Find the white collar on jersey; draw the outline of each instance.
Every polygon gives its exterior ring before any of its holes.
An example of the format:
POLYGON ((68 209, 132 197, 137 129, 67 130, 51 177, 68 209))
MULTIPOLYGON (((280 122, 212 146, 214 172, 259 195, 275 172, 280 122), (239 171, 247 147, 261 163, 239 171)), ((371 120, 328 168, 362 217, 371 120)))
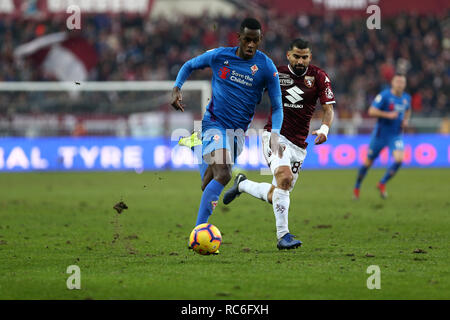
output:
POLYGON ((309 66, 308 66, 303 74, 299 76, 291 69, 290 64, 288 64, 288 68, 290 72, 296 76, 301 77, 305 75, 307 73, 309 66))

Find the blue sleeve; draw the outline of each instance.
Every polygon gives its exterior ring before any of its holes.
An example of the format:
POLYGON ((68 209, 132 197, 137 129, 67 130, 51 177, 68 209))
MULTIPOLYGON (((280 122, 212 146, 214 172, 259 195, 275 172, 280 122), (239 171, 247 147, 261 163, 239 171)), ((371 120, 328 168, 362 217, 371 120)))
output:
POLYGON ((198 69, 202 69, 206 67, 211 67, 214 58, 217 52, 217 49, 212 49, 196 57, 189 60, 185 63, 183 65, 178 73, 174 87, 177 87, 181 89, 182 86, 192 72, 193 71, 198 69))
POLYGON ((373 101, 371 105, 376 108, 378 109, 382 109, 385 99, 385 92, 383 91, 377 95, 373 101))
POLYGON ((282 96, 280 87, 278 71, 272 61, 267 57, 267 69, 266 80, 268 91, 269 96, 271 101, 272 109, 272 127, 271 131, 279 134, 282 126, 283 118, 282 96))

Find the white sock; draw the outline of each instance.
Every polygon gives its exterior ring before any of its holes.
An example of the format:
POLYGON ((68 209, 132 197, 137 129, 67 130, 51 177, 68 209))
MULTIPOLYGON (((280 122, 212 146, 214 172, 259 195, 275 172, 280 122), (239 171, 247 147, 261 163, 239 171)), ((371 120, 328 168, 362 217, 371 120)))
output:
POLYGON ((263 200, 267 202, 267 196, 269 192, 272 185, 268 183, 258 183, 247 179, 239 183, 238 187, 238 191, 247 193, 255 197, 263 200))
POLYGON ((288 213, 290 202, 290 192, 286 190, 283 190, 279 188, 275 188, 273 193, 272 200, 273 208, 275 216, 277 233, 277 238, 279 239, 287 233, 289 233, 288 226, 288 213))

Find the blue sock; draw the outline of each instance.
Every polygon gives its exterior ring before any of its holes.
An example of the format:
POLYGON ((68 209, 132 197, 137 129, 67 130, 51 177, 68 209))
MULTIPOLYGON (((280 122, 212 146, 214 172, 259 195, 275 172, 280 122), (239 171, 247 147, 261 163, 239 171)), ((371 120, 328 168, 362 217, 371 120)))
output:
POLYGON ((367 171, 368 171, 369 167, 367 167, 363 165, 364 166, 361 166, 358 172, 357 180, 355 186, 355 188, 359 189, 362 182, 362 181, 366 175, 367 171))
POLYGON ((216 180, 214 178, 206 187, 202 195, 200 206, 198 213, 197 219, 196 226, 200 224, 208 222, 209 217, 212 213, 213 210, 216 206, 219 199, 220 195, 224 188, 224 186, 216 180))
POLYGON ((379 181, 383 184, 387 183, 387 181, 393 177, 401 166, 402 164, 402 162, 394 162, 388 169, 385 174, 384 177, 379 181))

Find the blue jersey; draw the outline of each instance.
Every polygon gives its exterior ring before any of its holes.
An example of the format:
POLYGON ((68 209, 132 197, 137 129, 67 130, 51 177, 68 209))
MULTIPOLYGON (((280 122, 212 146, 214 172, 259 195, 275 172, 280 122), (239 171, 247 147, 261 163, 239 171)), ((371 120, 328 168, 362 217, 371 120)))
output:
POLYGON ((404 118, 405 112, 410 108, 411 102, 411 98, 409 94, 405 93, 404 92, 401 96, 397 96, 392 93, 390 88, 384 90, 376 96, 373 102, 372 101, 372 106, 382 111, 388 112, 391 111, 397 111, 399 115, 396 119, 379 118, 374 129, 373 134, 377 137, 391 137, 398 136, 402 131, 402 122, 404 118))
POLYGON ((236 55, 238 47, 220 47, 209 51, 186 62, 179 71, 175 85, 180 88, 193 70, 209 67, 212 69, 212 97, 203 118, 204 121, 217 121, 225 128, 247 130, 253 118, 256 106, 261 100, 265 88, 267 88, 272 105, 272 123, 276 133, 281 129, 283 114, 281 92, 279 82, 278 71, 270 58, 257 49, 255 56, 248 60, 243 59, 236 55))

